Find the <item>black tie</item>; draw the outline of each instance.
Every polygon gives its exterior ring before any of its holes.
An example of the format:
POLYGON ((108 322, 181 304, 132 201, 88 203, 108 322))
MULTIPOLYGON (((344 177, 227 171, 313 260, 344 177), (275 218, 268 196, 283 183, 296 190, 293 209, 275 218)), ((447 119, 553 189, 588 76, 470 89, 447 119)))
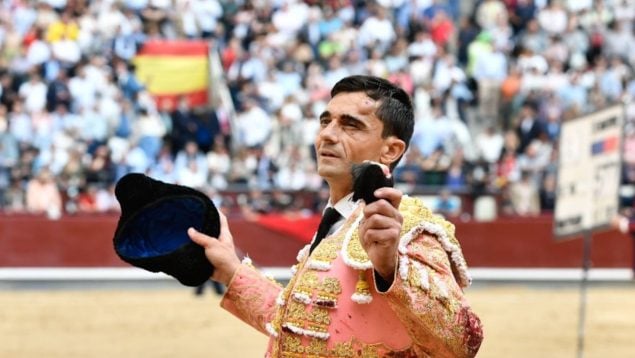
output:
POLYGON ((329 207, 325 211, 317 231, 315 239, 311 245, 309 253, 311 253, 318 245, 321 241, 328 233, 331 227, 338 221, 343 217, 335 208, 329 207))

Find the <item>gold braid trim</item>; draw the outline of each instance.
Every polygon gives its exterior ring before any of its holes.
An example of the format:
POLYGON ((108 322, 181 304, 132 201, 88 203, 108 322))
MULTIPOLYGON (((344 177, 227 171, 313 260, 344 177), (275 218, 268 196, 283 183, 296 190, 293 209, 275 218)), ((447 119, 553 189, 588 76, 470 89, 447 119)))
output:
MULTIPOLYGON (((460 286, 467 287, 472 282, 462 253, 459 241, 455 238, 455 229, 454 225, 427 208, 420 199, 404 195, 399 208, 403 218, 399 251, 401 258, 398 265, 403 277, 408 272, 408 261, 407 256, 408 250, 407 245, 419 235, 425 232, 434 235, 448 255, 452 270, 460 286)), ((356 219, 354 223, 346 232, 341 252, 343 260, 349 267, 360 270, 372 268, 372 264, 361 244, 358 228, 363 214, 356 210, 356 219)))

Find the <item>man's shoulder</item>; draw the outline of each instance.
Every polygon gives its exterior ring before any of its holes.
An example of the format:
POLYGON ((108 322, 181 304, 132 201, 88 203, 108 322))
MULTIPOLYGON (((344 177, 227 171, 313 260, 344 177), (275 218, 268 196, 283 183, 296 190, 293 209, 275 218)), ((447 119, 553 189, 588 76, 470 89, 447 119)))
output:
POLYGON ((445 231, 446 234, 453 237, 455 232, 454 225, 448 221, 442 216, 434 213, 420 198, 404 195, 402 198, 399 210, 403 217, 404 221, 404 229, 408 228, 412 229, 416 226, 422 225, 428 227, 437 226, 445 231))
POLYGON ((417 242, 421 235, 425 235, 436 240, 439 244, 439 249, 444 251, 448 255, 455 278, 461 287, 468 287, 471 281, 467 268, 467 264, 463 256, 460 243, 455 236, 455 228, 453 224, 441 216, 434 213, 425 205, 421 199, 404 195, 399 209, 403 217, 402 229, 399 249, 400 253, 405 254, 411 251, 410 246, 417 242))

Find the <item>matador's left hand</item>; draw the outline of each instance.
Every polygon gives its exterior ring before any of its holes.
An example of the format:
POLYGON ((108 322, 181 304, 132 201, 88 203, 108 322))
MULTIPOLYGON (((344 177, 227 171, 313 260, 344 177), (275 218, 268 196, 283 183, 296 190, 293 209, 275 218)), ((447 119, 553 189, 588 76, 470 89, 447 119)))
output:
POLYGON ((402 216, 398 210, 402 196, 402 192, 396 189, 388 187, 384 187, 375 191, 375 196, 380 199, 368 205, 364 208, 364 218, 359 228, 359 234, 361 243, 374 267, 377 273, 388 282, 392 282, 397 263, 398 252, 397 252, 403 220, 402 216))

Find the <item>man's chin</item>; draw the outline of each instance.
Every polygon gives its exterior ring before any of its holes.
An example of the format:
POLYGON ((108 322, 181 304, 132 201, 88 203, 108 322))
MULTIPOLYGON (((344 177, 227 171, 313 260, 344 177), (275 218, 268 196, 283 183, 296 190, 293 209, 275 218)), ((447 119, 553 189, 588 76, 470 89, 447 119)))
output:
POLYGON ((319 167, 317 171, 320 176, 325 179, 331 177, 333 174, 333 170, 329 169, 331 168, 327 168, 319 167))
POLYGON ((331 167, 323 166, 317 170, 318 174, 327 182, 332 182, 350 179, 352 176, 351 168, 345 169, 338 167, 331 167))
POLYGON ((317 171, 320 176, 325 179, 336 178, 340 176, 342 171, 337 168, 336 168, 329 166, 320 166, 317 171))

